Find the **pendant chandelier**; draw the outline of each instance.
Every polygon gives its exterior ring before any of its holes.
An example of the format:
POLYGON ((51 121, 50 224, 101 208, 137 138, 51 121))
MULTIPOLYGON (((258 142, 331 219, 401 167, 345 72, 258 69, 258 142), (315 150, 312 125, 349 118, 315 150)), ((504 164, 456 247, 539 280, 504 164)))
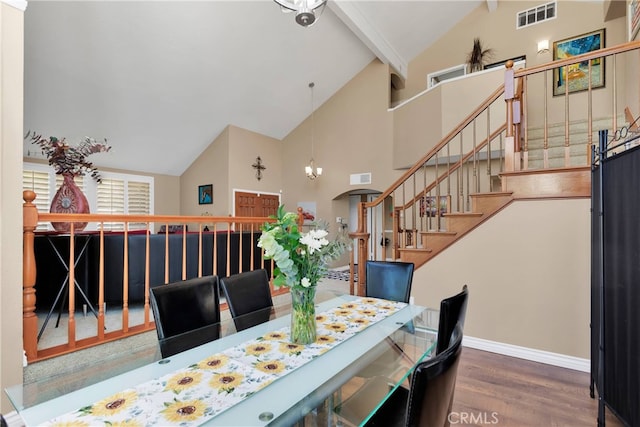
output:
POLYGON ((310 82, 309 86, 311 93, 311 158, 309 164, 305 168, 305 173, 309 179, 313 180, 322 174, 322 167, 315 167, 314 162, 313 156, 314 152, 314 111, 313 94, 314 82, 310 82))
POLYGON ((304 27, 308 27, 314 24, 317 20, 316 13, 319 9, 318 17, 321 15, 328 0, 273 0, 280 5, 283 12, 296 12, 295 20, 300 25, 304 27))

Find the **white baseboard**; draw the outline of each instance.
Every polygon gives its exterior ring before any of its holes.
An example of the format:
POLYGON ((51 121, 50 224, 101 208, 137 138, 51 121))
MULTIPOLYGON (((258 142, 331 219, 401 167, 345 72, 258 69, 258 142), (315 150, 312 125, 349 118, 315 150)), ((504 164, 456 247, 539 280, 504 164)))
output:
POLYGON ((534 349, 508 344, 477 338, 465 336, 463 339, 463 346, 523 359, 584 372, 590 372, 590 360, 541 350, 534 349))

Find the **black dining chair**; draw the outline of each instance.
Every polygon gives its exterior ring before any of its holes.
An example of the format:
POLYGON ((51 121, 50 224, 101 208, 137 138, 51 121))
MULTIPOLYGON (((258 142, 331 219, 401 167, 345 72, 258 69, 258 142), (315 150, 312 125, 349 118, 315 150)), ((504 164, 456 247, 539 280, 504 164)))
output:
POLYGON ((164 358, 219 338, 220 334, 220 309, 218 283, 217 275, 213 275, 152 287, 151 292, 151 302, 161 353, 164 358))
MULTIPOLYGON (((459 324, 453 331, 450 347, 432 358, 418 364, 411 377, 409 389, 401 386, 393 390, 371 417, 364 425, 371 427, 420 426, 427 427, 443 427, 449 425, 448 418, 453 400, 459 362, 462 349, 462 342, 463 334, 462 329, 459 324)), ((336 412, 342 417, 354 416, 352 422, 359 423, 367 416, 369 410, 373 410, 376 404, 392 390, 392 385, 385 377, 375 377, 366 383, 344 402, 336 408, 336 412)))
POLYGON ((408 303, 410 298, 411 288, 414 269, 414 263, 391 261, 367 261, 366 266, 366 296, 408 303))
POLYGON ((225 278, 221 278, 220 282, 232 317, 238 332, 269 320, 273 304, 268 274, 264 268, 259 270, 249 271, 236 274, 225 278))
POLYGON ((449 342, 456 325, 460 324, 460 326, 464 331, 464 326, 468 301, 468 297, 469 293, 467 285, 463 285, 462 291, 455 295, 442 300, 440 306, 436 354, 440 353, 449 347, 449 342))
MULTIPOLYGON (((405 262, 383 261, 367 261, 366 266, 366 297, 380 298, 400 302, 409 303, 414 269, 414 263, 405 262)), ((390 347, 384 349, 378 358, 359 372, 357 376, 367 378, 384 374, 390 374, 396 364, 397 358, 403 357, 402 352, 394 347, 390 347)), ((411 321, 402 327, 410 332, 413 332, 414 326, 411 321)), ((385 346, 391 341, 386 341, 385 346)))

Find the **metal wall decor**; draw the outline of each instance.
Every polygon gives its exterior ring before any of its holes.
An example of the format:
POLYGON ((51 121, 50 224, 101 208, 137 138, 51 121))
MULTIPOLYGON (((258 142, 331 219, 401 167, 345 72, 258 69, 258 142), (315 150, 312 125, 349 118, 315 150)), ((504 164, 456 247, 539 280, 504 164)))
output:
POLYGON ((255 175, 257 180, 260 181, 262 178, 262 171, 266 170, 266 168, 262 163, 261 157, 259 156, 258 156, 254 164, 252 164, 252 168, 256 169, 255 175))

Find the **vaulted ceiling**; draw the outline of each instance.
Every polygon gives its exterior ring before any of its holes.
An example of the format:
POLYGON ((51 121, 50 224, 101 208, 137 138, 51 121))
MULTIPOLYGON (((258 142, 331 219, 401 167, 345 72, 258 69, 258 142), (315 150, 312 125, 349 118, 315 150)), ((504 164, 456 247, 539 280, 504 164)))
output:
MULTIPOLYGON (((30 0, 25 13, 25 129, 78 141, 85 135, 108 140, 113 147, 112 152, 90 159, 99 166, 179 176, 227 125, 234 125, 281 140, 311 113, 309 82, 315 82, 314 103, 316 108, 328 99, 376 57, 405 77, 409 62, 484 0, 358 1, 330 0, 316 24, 306 29, 296 24, 293 14, 283 13, 273 1, 62 1, 30 0)), ((25 155, 40 157, 35 147, 25 143, 25 155)), ((486 0, 489 7, 495 7, 497 0, 486 0)))

